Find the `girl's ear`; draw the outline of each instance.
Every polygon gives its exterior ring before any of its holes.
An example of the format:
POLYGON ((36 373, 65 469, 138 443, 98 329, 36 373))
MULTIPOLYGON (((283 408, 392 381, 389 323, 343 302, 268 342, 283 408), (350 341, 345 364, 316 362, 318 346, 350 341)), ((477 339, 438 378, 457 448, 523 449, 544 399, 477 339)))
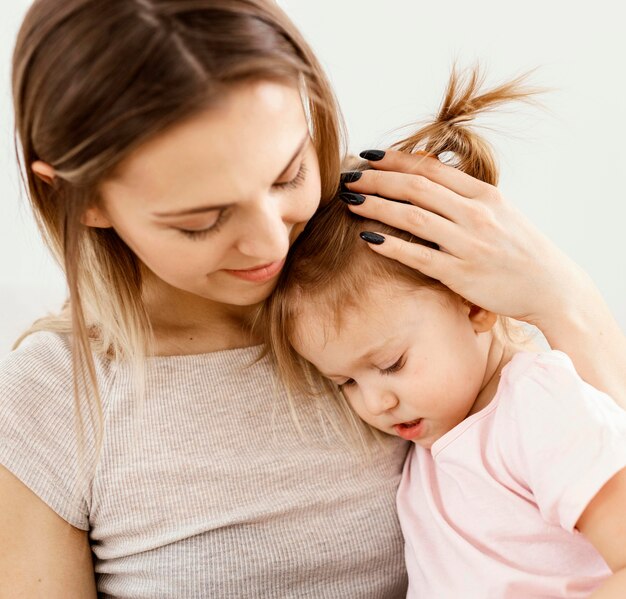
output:
POLYGON ((86 210, 81 218, 81 223, 86 226, 96 228, 111 228, 112 224, 102 210, 98 206, 93 206, 86 210))
POLYGON ((52 184, 55 177, 55 173, 53 168, 48 164, 42 161, 37 161, 33 162, 31 166, 32 170, 37 177, 43 181, 48 184, 52 184))
POLYGON ((468 317, 476 333, 482 333, 491 330, 495 324, 497 319, 497 314, 486 310, 469 302, 464 302, 468 311, 468 317))

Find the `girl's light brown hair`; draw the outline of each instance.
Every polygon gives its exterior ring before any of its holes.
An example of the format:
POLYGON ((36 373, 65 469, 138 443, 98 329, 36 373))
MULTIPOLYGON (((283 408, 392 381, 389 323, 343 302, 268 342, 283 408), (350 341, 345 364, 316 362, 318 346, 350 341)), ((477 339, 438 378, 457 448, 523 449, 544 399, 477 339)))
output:
POLYGON ((13 89, 17 150, 32 207, 43 236, 66 274, 70 298, 61 314, 38 321, 25 335, 37 330, 70 332, 72 341, 75 397, 88 396, 88 415, 79 408, 77 412, 101 425, 101 399, 97 384, 93 351, 135 364, 137 388, 141 390, 143 357, 150 352, 151 324, 142 297, 142 265, 113 229, 88 228, 80 223, 86 209, 100 202, 99 187, 134 149, 177 122, 216 104, 233 85, 252 80, 275 80, 296 86, 302 91, 313 140, 319 158, 322 183, 322 201, 331 198, 338 182, 340 157, 339 113, 329 83, 309 46, 283 12, 271 0, 35 0, 23 21, 13 54, 13 89), (40 159, 53 167, 55 179, 49 185, 33 174, 31 165, 40 159))
MULTIPOLYGON (((334 390, 334 386, 316 376, 313 367, 297 354, 292 345, 296 332, 296 323, 305 305, 320 310, 320 326, 340 327, 342 314, 351 307, 355 307, 375 282, 399 281, 414 287, 428 287, 451 293, 442 283, 398 262, 374 253, 358 235, 364 231, 376 231, 408 241, 436 247, 433 243, 382 223, 365 219, 349 211, 340 200, 336 199, 318 211, 308 224, 292 248, 276 288, 259 318, 270 353, 276 363, 281 377, 291 391, 310 395, 334 390), (323 322, 330 315, 331 322, 323 322)), ((475 117, 506 102, 530 99, 538 91, 524 86, 524 76, 488 90, 482 90, 483 79, 477 67, 460 74, 453 70, 440 108, 435 119, 392 147, 398 151, 423 153, 438 156, 446 152, 457 168, 494 186, 498 184, 498 170, 491 146, 469 126, 475 117)), ((508 322, 500 318, 499 326, 506 335, 508 322)))

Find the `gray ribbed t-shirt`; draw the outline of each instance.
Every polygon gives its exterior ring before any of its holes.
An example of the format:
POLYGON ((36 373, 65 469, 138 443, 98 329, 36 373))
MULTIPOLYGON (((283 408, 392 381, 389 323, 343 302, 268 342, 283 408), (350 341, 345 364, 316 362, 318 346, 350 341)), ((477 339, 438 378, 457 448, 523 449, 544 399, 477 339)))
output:
MULTIPOLYGON (((129 366, 97 357, 97 374, 103 400, 105 429, 102 452, 89 484, 77 485, 77 440, 71 379, 71 354, 67 336, 38 332, 0 363, 0 461, 56 512, 75 527, 89 531, 100 597, 137 599, 180 598, 404 598, 406 586, 402 539, 395 511, 395 495, 406 450, 404 442, 390 438, 370 450, 348 451, 337 432, 326 423, 313 403, 298 397, 301 433, 294 424, 286 394, 281 390, 270 364, 264 359, 250 366, 260 349, 255 347, 198 355, 148 358, 146 399, 143 411, 136 408, 129 366)), ((328 400, 328 415, 334 419, 332 402, 328 400)))

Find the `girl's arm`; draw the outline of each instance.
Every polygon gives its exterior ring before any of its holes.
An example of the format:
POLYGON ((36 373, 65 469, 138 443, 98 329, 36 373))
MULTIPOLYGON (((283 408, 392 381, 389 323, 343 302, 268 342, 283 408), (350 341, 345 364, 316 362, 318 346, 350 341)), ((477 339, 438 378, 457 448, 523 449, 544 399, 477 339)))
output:
POLYGON ((502 198, 497 188, 476 179, 429 156, 387 150, 382 159, 369 162, 373 170, 365 171, 357 181, 346 185, 351 191, 367 195, 364 204, 348 206, 353 212, 400 228, 439 245, 440 251, 389 237, 380 245, 369 244, 374 251, 407 264, 438 280, 468 300, 488 310, 533 324, 541 330, 552 347, 569 354, 580 375, 589 383, 608 394, 626 409, 626 339, 590 278, 511 205, 502 198), (408 201, 412 204, 386 201, 373 195, 408 201))
POLYGON ((583 513, 577 524, 578 530, 586 536, 602 556, 614 573, 589 599, 623 599, 626 595, 626 469, 623 469, 610 480, 593 499, 583 513))
POLYGON ((44 597, 48 599, 96 599, 96 587, 90 546, 88 541, 87 532, 76 529, 59 516, 7 470, 0 465, 0 597, 44 597))

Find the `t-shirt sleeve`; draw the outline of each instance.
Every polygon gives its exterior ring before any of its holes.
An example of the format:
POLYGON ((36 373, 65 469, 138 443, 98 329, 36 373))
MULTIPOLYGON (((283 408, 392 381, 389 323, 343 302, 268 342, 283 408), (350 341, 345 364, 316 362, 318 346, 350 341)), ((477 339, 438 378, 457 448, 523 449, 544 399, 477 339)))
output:
POLYGON ((512 372, 503 380, 507 406, 504 412, 510 434, 508 442, 517 447, 513 452, 524 479, 534 497, 544 519, 569 531, 573 531, 578 520, 591 500, 612 477, 626 466, 626 413, 610 397, 583 381, 578 375, 570 359, 561 352, 554 351, 546 354, 529 355, 529 363, 518 362, 512 372))
POLYGON ((0 362, 0 463, 12 473, 67 522, 83 531, 89 529, 89 472, 93 465, 94 436, 87 426, 84 430, 84 442, 80 440, 72 380, 71 353, 67 337, 50 333, 37 333, 26 339, 22 346, 0 362))

